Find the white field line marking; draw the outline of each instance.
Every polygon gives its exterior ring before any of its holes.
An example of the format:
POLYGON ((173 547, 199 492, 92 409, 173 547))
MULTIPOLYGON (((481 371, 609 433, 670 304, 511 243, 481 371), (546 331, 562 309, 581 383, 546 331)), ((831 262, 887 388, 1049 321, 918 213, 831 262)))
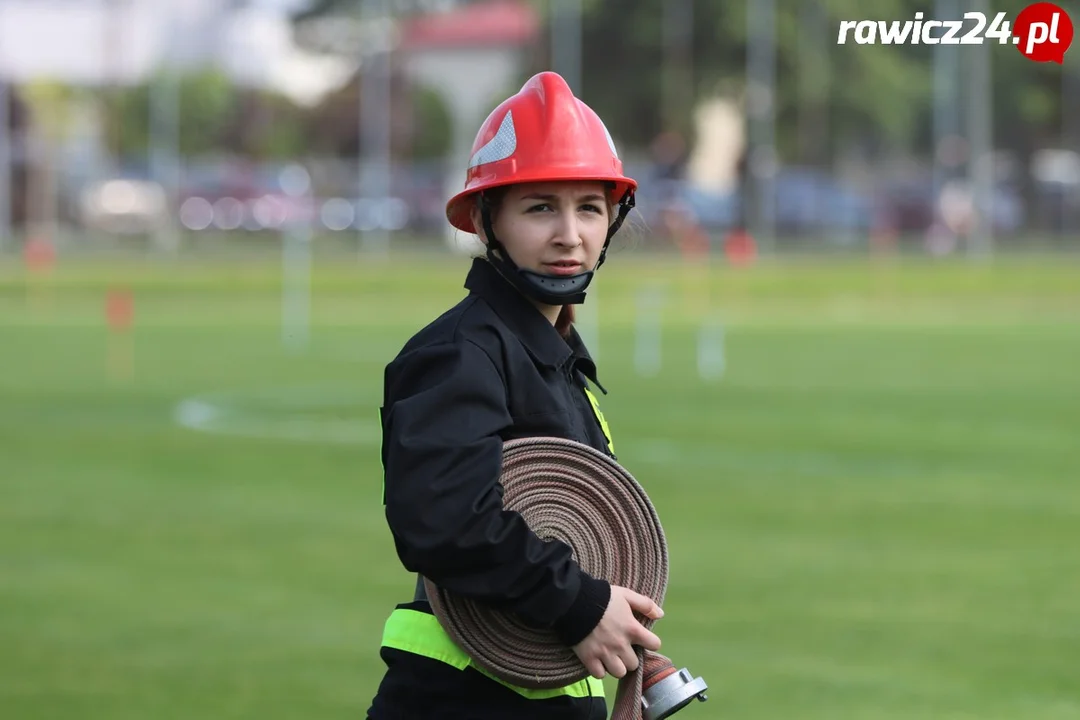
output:
MULTIPOLYGON (((287 401, 276 407, 254 407, 243 402, 243 398, 233 398, 222 396, 203 396, 187 398, 176 405, 172 417, 179 426, 195 431, 218 435, 259 439, 276 439, 310 443, 367 446, 378 444, 381 438, 381 429, 377 422, 358 419, 338 418, 314 414, 310 410, 347 406, 341 401, 311 400, 301 404, 294 393, 283 393, 279 398, 287 401)), ((260 393, 259 398, 271 398, 270 394, 260 393)))

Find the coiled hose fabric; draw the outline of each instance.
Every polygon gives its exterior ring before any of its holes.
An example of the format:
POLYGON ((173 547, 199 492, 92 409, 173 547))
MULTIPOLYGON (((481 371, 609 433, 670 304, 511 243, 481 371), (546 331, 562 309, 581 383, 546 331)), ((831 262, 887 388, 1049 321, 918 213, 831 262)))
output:
MULTIPOLYGON (((668 582, 668 554, 666 540, 657 512, 637 480, 613 459, 587 445, 560 438, 524 438, 504 443, 501 477, 505 508, 519 512, 535 533, 543 539, 559 539, 573 548, 575 559, 586 572, 649 597, 662 606, 668 582)), ((513 615, 444 591, 425 577, 425 589, 435 615, 449 635, 483 669, 508 683, 532 689, 550 689, 577 682, 590 675, 571 648, 561 645, 553 632, 529 628, 513 615)), ((643 688, 675 671, 671 660, 657 653, 638 648, 639 668, 620 679, 612 711, 612 720, 641 720, 641 699, 643 688)), ((643 625, 651 629, 653 620, 638 616, 643 625)))

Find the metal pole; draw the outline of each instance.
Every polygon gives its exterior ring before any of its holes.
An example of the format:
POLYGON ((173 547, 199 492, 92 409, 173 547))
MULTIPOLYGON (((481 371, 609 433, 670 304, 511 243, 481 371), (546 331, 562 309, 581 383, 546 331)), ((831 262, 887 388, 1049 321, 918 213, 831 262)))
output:
MULTIPOLYGON (((551 0, 551 54, 553 70, 562 76, 577 98, 582 96, 582 32, 580 0, 551 0)), ((589 288, 586 302, 576 307, 575 326, 594 359, 599 361, 599 291, 598 284, 595 279, 589 288)))
POLYGON ((158 78, 150 87, 151 176, 160 184, 165 196, 165 215, 156 227, 155 244, 159 249, 174 252, 178 246, 178 236, 174 206, 179 194, 180 153, 179 148, 179 107, 180 103, 178 70, 175 64, 175 45, 172 33, 167 33, 161 71, 158 78))
POLYGON ((660 373, 662 361, 662 310, 666 297, 666 287, 662 284, 640 289, 637 294, 637 311, 635 315, 635 347, 634 364, 638 377, 654 377, 660 373))
MULTIPOLYGON (((943 185, 952 178, 955 170, 944 165, 942 156, 946 139, 955 139, 959 131, 959 115, 960 105, 955 99, 957 91, 958 46, 940 43, 934 46, 933 55, 934 107, 933 115, 934 137, 934 192, 939 193, 943 185)), ((936 4, 934 17, 941 20, 955 20, 960 18, 956 0, 936 0, 936 4)))
POLYGON ((580 0, 552 0, 551 35, 551 49, 553 70, 563 77, 576 96, 581 97, 582 88, 581 51, 582 46, 581 5, 580 0))
POLYGON ((7 65, 3 60, 3 47, 0 47, 0 253, 2 253, 9 242, 13 242, 12 231, 13 227, 12 216, 13 165, 12 138, 10 125, 12 102, 10 88, 14 83, 14 78, 6 73, 7 65))
MULTIPOLYGON (((1080 66, 1074 53, 1062 66, 1062 87, 1061 96, 1062 118, 1062 137, 1061 148, 1080 148, 1080 66)), ((1064 196, 1064 215, 1061 229, 1067 234, 1080 234, 1080 182, 1074 182, 1064 196)))
POLYGON ((104 0, 104 30, 105 92, 107 106, 115 123, 107 127, 109 168, 108 172, 111 177, 117 174, 122 162, 121 141, 123 113, 120 108, 120 102, 123 85, 123 76, 124 50, 126 19, 124 13, 128 0, 104 0))
MULTIPOLYGON (((968 249, 972 256, 986 256, 992 252, 993 221, 992 213, 994 182, 993 172, 992 109, 992 90, 989 42, 974 47, 968 57, 970 61, 970 77, 967 83, 969 94, 967 122, 969 148, 968 172, 975 212, 974 226, 971 230, 968 249)), ((973 0, 974 10, 982 11, 987 16, 992 14, 987 0, 973 0)))
MULTIPOLYGON (((365 226, 361 217, 361 243, 365 256, 385 258, 389 251, 388 213, 391 190, 391 129, 390 37, 384 36, 376 39, 369 51, 364 55, 358 80, 361 84, 360 101, 360 195, 366 202, 360 205, 370 207, 370 219, 365 226)), ((382 25, 388 31, 392 17, 388 0, 364 0, 362 11, 365 28, 369 31, 382 25)))
POLYGON ((747 94, 749 125, 749 140, 748 169, 754 191, 754 199, 749 221, 750 232, 765 253, 775 248, 775 198, 774 181, 777 165, 774 122, 776 75, 775 50, 775 0, 747 0, 748 43, 747 54, 747 94))
POLYGON ((664 44, 664 55, 662 92, 663 104, 663 122, 665 129, 683 131, 681 119, 693 103, 692 57, 693 25, 693 0, 668 0, 663 4, 662 21, 664 44))
POLYGON ((282 231, 282 285, 281 328, 283 345, 290 351, 301 352, 308 348, 310 340, 311 274, 313 221, 308 215, 312 208, 311 179, 306 169, 300 164, 292 164, 283 170, 280 181, 285 193, 293 199, 292 207, 300 206, 297 215, 287 219, 282 231))
MULTIPOLYGON (((801 29, 798 37, 799 79, 797 119, 799 155, 802 163, 808 166, 817 166, 823 157, 827 157, 828 139, 827 115, 828 81, 828 54, 829 22, 819 0, 806 0, 800 10, 801 29)), ((819 222, 812 229, 815 241, 827 240, 826 223, 819 222)), ((824 187, 815 185, 815 194, 824 191, 824 187)))
POLYGON ((3 252, 12 236, 12 210, 11 197, 13 185, 12 180, 12 147, 9 123, 12 105, 9 92, 8 79, 0 71, 0 252, 3 252))

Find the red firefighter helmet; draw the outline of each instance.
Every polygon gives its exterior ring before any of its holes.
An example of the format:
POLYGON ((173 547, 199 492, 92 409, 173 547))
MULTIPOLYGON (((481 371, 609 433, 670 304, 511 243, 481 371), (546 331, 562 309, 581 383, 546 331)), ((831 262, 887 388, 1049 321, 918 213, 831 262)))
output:
POLYGON ((606 126, 594 111, 574 95, 564 79, 555 72, 541 72, 528 80, 518 93, 505 100, 486 118, 475 139, 466 176, 465 188, 449 201, 446 208, 447 219, 455 228, 476 234, 470 215, 477 194, 487 189, 526 182, 567 181, 604 181, 613 183, 611 202, 616 204, 638 187, 636 181, 624 175, 622 164, 606 126))

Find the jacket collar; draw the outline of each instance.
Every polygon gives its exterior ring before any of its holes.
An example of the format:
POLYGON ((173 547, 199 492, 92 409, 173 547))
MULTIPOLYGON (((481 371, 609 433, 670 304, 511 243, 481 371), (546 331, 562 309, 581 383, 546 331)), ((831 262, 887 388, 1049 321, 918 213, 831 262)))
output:
POLYGON ((565 341, 571 350, 573 364, 579 370, 595 385, 606 395, 608 391, 598 382, 596 364, 589 353, 576 328, 571 326, 569 336, 565 341))
POLYGON ((578 369, 604 392, 596 378, 596 366, 576 329, 572 327, 568 338, 564 339, 545 316, 523 295, 508 282, 492 264, 481 258, 475 258, 463 285, 472 293, 482 298, 520 339, 530 354, 539 362, 553 368, 562 368, 570 364, 578 369))

